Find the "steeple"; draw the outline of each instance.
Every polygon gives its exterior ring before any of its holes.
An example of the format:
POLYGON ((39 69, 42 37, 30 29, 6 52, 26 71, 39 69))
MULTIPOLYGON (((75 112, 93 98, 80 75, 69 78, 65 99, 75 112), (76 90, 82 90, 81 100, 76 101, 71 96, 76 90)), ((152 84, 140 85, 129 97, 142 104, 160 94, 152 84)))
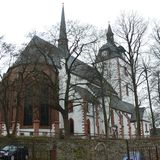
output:
POLYGON ((107 42, 114 43, 114 35, 111 28, 110 23, 108 26, 108 30, 106 35, 107 37, 107 42))
POLYGON ((66 31, 65 15, 64 10, 64 4, 62 4, 62 11, 61 16, 60 31, 58 43, 58 48, 62 49, 66 54, 68 51, 68 41, 66 31))

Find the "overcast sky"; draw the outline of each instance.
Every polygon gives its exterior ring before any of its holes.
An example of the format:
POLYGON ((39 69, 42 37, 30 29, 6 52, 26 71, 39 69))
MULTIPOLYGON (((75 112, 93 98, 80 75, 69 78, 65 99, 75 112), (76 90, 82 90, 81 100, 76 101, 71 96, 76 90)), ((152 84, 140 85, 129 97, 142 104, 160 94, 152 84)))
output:
POLYGON ((135 10, 144 17, 148 19, 149 18, 159 18, 160 12, 159 8, 160 6, 160 0, 133 0, 135 1, 127 0, 0 0, 0 35, 5 35, 7 41, 18 43, 23 43, 26 34, 32 30, 36 30, 41 31, 45 30, 45 28, 55 24, 60 21, 62 4, 64 1, 66 20, 78 20, 81 22, 92 24, 100 27, 104 29, 107 28, 108 22, 114 25, 115 20, 119 15, 121 11, 127 10, 135 10))

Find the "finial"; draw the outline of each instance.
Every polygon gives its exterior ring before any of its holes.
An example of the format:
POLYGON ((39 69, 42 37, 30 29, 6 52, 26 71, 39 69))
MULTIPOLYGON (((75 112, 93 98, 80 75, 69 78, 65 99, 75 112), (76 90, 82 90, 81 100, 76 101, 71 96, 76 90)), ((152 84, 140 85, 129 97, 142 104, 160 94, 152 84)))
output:
MULTIPOLYGON (((114 43, 114 39, 113 35, 114 35, 111 28, 110 24, 108 24, 108 30, 106 36, 107 34, 107 41, 111 43, 114 43)), ((109 23, 109 22, 108 21, 108 23, 109 23)))

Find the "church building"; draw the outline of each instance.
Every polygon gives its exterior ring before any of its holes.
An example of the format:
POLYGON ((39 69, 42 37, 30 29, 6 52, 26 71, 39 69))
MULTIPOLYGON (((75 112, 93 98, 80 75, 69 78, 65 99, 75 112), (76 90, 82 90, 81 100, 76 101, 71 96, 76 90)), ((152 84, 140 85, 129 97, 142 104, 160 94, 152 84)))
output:
MULTIPOLYGON (((18 136, 55 136, 64 131, 64 126, 68 125, 69 133, 73 136, 105 137, 106 132, 105 124, 107 123, 108 134, 110 138, 134 138, 136 135, 136 121, 133 92, 128 88, 131 87, 130 81, 130 77, 128 76, 129 68, 123 59, 125 49, 121 46, 117 46, 114 41, 114 35, 109 23, 106 37, 107 41, 99 50, 94 63, 94 67, 88 64, 83 62, 69 53, 64 9, 63 5, 62 10, 58 47, 46 41, 35 35, 26 47, 21 53, 13 65, 9 68, 0 85, 1 93, 0 130, 0 134, 3 135, 14 132, 18 136)), ((140 108, 141 129, 141 133, 144 137, 149 136, 150 124, 145 115, 145 108, 140 108)))

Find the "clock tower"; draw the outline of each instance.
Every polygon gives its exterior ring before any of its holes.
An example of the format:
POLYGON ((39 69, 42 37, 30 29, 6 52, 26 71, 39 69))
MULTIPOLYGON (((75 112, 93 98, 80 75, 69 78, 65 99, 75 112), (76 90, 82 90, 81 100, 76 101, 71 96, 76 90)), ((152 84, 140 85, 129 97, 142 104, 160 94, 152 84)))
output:
POLYGON ((118 94, 120 99, 125 99, 129 96, 129 92, 127 86, 128 88, 129 84, 128 80, 129 78, 126 73, 126 69, 129 69, 123 58, 123 53, 124 55, 125 49, 121 46, 117 46, 114 41, 114 35, 111 28, 110 24, 109 23, 108 28, 106 35, 107 43, 103 45, 102 46, 99 50, 98 54, 95 61, 95 65, 96 65, 100 73, 103 73, 103 75, 105 78, 112 86, 118 94))

